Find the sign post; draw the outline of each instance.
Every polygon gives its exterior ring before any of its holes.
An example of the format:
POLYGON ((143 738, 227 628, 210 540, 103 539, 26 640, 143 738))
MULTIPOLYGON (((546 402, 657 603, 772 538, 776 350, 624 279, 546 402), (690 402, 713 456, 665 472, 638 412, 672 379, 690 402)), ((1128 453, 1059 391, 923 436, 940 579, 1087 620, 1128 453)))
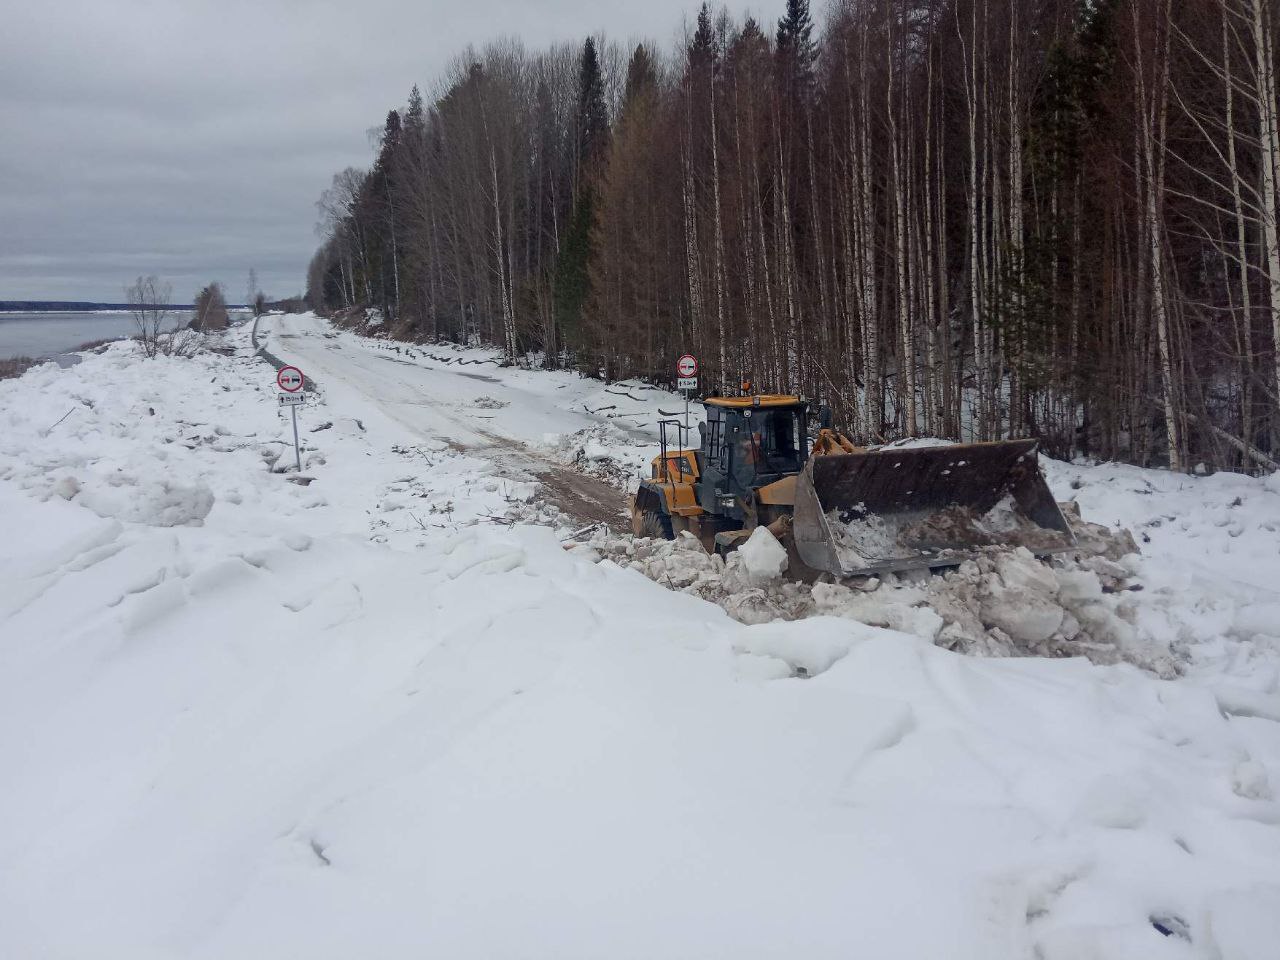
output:
POLYGON ((278 395, 279 405, 284 406, 289 406, 291 410, 295 453, 295 460, 297 471, 301 473, 300 451, 297 421, 297 407, 304 402, 306 396, 302 393, 305 380, 301 370, 293 366, 282 366, 278 372, 277 377, 277 384, 282 392, 278 395))
POLYGON ((685 403, 685 432, 689 433, 690 427, 689 404, 691 393, 697 390, 697 384, 698 362, 692 354, 685 353, 677 360, 678 388, 684 395, 685 403))

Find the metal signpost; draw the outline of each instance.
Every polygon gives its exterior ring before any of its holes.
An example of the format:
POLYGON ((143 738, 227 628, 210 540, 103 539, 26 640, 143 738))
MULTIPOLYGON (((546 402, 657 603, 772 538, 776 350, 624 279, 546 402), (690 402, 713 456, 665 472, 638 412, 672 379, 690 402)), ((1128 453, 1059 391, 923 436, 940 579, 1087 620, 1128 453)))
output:
POLYGON ((301 473, 300 451, 297 421, 297 407, 305 401, 305 396, 302 392, 305 380, 301 370, 293 366, 282 366, 278 372, 277 377, 277 384, 282 392, 278 395, 279 405, 284 406, 289 406, 291 410, 295 451, 295 460, 297 471, 301 473))
POLYGON ((698 365, 696 358, 691 354, 685 353, 677 360, 678 388, 684 395, 685 403, 685 428, 686 434, 690 429, 689 404, 691 394, 697 390, 698 383, 697 379, 698 365))

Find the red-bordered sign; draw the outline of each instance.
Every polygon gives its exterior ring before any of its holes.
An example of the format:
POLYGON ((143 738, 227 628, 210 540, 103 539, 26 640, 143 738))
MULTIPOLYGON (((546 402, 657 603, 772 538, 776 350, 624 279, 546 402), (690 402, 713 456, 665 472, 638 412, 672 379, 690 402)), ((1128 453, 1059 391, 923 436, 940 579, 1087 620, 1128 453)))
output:
POLYGON ((690 354, 684 354, 677 360, 677 372, 680 377, 688 378, 696 376, 698 371, 698 363, 695 357, 690 354))
POLYGON ((301 390, 304 384, 304 377, 301 370, 293 366, 286 365, 280 368, 277 375, 277 382, 280 389, 288 393, 294 393, 301 390))

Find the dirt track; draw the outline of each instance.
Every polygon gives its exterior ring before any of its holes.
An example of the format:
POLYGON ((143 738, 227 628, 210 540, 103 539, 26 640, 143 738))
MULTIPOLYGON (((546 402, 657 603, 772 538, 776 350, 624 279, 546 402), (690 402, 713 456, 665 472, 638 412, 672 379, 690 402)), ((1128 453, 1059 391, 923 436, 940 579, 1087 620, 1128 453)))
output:
POLYGON ((455 449, 494 462, 503 476, 516 480, 534 478, 542 485, 544 499, 581 524, 604 523, 616 529, 624 527, 626 495, 616 487, 547 458, 517 441, 484 432, 480 433, 488 443, 481 445, 451 444, 455 449))
POLYGON ((607 483, 581 474, 569 468, 556 466, 538 477, 548 492, 548 499, 566 513, 586 523, 599 522, 618 527, 625 522, 625 494, 607 483))

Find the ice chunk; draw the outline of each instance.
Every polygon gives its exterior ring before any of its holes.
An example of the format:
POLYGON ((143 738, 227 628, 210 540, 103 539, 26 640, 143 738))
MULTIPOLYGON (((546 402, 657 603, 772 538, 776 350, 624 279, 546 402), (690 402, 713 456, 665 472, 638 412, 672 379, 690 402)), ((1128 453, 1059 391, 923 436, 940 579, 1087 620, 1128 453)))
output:
POLYGON ((750 577, 754 582, 761 583, 779 578, 787 566, 787 554, 785 549, 768 529, 762 526, 756 528, 738 551, 750 577))
POLYGON ((1024 589, 1031 592, 1052 597, 1057 594, 1059 587, 1053 571, 1047 566, 1039 561, 1025 548, 1020 547, 1011 552, 1000 556, 995 567, 1001 580, 1006 587, 1024 589))
POLYGON ((1012 588, 994 592, 981 602, 981 615, 984 623, 1000 629, 1016 640, 1031 643, 1047 640, 1062 626, 1065 612, 1062 607, 1044 596, 1024 588, 1012 588))
POLYGON ((1280 602, 1255 602, 1243 605, 1236 610, 1233 626, 1234 630, 1242 637, 1260 635, 1280 637, 1280 602))
POLYGON ((1074 570, 1062 569, 1053 572, 1057 579, 1060 595, 1063 600, 1075 603, 1087 602, 1101 599, 1103 595, 1102 584, 1096 573, 1088 570, 1074 570))

